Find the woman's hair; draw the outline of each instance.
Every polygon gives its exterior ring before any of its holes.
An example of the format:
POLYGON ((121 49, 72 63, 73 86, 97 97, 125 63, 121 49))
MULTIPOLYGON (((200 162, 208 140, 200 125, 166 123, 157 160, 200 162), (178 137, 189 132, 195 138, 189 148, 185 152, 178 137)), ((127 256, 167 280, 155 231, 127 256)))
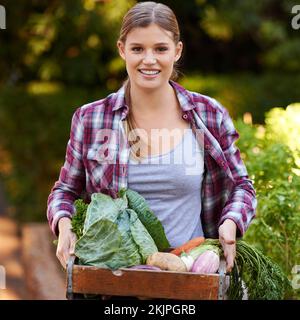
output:
POLYGON ((168 31, 172 32, 174 39, 173 39, 176 44, 180 41, 180 33, 178 23, 175 15, 173 11, 167 6, 163 4, 150 1, 138 3, 128 11, 124 17, 120 32, 119 40, 125 43, 127 35, 133 28, 140 27, 146 27, 153 23, 168 31))
MULTIPOLYGON (((140 27, 147 27, 152 24, 156 24, 163 29, 172 33, 175 45, 177 45, 180 40, 180 31, 176 17, 173 11, 167 6, 163 4, 150 1, 138 3, 129 10, 124 17, 123 20, 118 41, 125 43, 128 34, 132 29, 140 27)), ((136 149, 135 143, 139 141, 140 137, 136 135, 135 129, 137 128, 134 118, 131 111, 130 86, 130 82, 128 78, 125 83, 126 89, 125 95, 127 104, 129 107, 129 113, 127 118, 125 130, 127 135, 131 134, 131 138, 135 138, 134 141, 129 142, 131 149, 133 158, 140 160, 141 156, 140 152, 136 149)), ((171 77, 172 81, 178 79, 178 72, 176 69, 176 64, 175 62, 171 77)))

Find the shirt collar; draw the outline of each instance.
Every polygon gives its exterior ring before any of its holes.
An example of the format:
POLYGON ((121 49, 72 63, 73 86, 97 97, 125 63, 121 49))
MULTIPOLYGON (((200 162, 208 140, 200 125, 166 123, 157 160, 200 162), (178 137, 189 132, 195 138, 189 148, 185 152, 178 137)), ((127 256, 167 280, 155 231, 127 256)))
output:
MULTIPOLYGON (((194 103, 192 93, 188 91, 183 87, 174 81, 169 81, 176 93, 178 100, 183 112, 191 110, 195 108, 196 107, 194 103)), ((112 95, 112 111, 116 111, 124 107, 128 110, 128 106, 126 105, 125 96, 125 83, 117 92, 112 95)))
POLYGON ((112 102, 111 100, 112 106, 112 111, 116 111, 122 108, 123 107, 127 107, 125 99, 125 83, 117 92, 112 95, 112 102))

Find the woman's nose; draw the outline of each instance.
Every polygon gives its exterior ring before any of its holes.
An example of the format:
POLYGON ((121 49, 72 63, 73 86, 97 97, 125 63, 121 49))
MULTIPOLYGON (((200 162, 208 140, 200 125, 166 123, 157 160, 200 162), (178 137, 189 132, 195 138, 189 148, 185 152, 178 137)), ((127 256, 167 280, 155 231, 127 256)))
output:
POLYGON ((157 60, 156 60, 155 56, 151 53, 147 54, 146 54, 143 59, 143 63, 148 64, 155 64, 157 60))

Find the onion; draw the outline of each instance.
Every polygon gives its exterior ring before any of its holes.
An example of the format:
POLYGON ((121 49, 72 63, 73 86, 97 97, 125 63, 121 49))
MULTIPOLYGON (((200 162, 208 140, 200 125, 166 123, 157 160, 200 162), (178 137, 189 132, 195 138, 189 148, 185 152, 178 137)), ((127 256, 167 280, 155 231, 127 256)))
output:
POLYGON ((129 269, 144 270, 156 270, 160 271, 162 270, 158 267, 150 265, 136 265, 128 268, 131 268, 129 269))
POLYGON ((184 263, 186 267, 187 271, 191 271, 192 268, 195 260, 194 260, 192 256, 187 254, 182 254, 180 257, 181 259, 184 263))

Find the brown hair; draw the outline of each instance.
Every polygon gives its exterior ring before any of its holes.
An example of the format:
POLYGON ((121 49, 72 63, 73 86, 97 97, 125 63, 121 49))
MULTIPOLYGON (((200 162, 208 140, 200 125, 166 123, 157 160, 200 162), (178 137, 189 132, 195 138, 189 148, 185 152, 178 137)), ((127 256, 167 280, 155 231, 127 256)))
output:
POLYGON ((157 24, 164 29, 169 31, 173 33, 174 37, 174 42, 178 43, 180 39, 180 33, 176 17, 173 11, 167 6, 161 3, 152 2, 152 1, 138 3, 127 12, 123 19, 123 22, 121 27, 119 40, 125 43, 127 34, 135 27, 146 27, 153 23, 157 24))
MULTIPOLYGON (((134 28, 141 27, 146 27, 153 23, 166 30, 171 32, 173 36, 173 42, 177 45, 180 40, 180 32, 176 16, 172 10, 167 6, 163 4, 150 1, 138 3, 129 10, 124 17, 120 31, 119 39, 117 39, 125 44, 128 33, 134 28)), ((131 103, 130 98, 130 82, 128 78, 125 83, 126 89, 125 97, 127 104, 129 107, 129 113, 127 119, 125 128, 127 136, 131 133, 131 137, 135 137, 135 141, 129 142, 132 150, 133 157, 138 159, 142 156, 135 147, 135 143, 139 141, 140 137, 136 135, 134 129, 136 129, 135 121, 130 108, 131 103)), ((178 72, 176 68, 176 64, 175 62, 171 77, 172 81, 178 79, 178 72)))

